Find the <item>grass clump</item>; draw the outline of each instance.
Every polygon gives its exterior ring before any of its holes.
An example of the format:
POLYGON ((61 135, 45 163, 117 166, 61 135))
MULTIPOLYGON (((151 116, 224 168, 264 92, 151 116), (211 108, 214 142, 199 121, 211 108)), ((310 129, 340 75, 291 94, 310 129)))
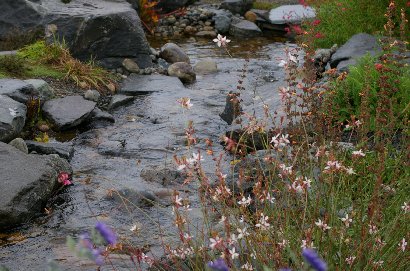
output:
POLYGON ((115 91, 115 78, 107 71, 97 66, 91 61, 87 63, 84 63, 79 60, 72 57, 68 49, 64 43, 60 43, 46 44, 46 42, 42 40, 24 47, 18 51, 18 56, 27 60, 33 67, 29 73, 31 75, 41 75, 46 74, 49 76, 55 76, 60 78, 63 73, 65 78, 74 81, 80 88, 88 88, 92 87, 101 91, 107 89, 111 91, 115 91))
MULTIPOLYGON (((364 32, 371 34, 380 34, 385 23, 385 19, 384 15, 385 11, 385 7, 389 5, 390 0, 341 0, 333 1, 309 1, 309 3, 315 7, 317 12, 317 19, 320 20, 320 25, 317 26, 317 31, 323 35, 323 38, 316 40, 315 43, 317 47, 325 48, 329 48, 335 43, 340 45, 345 43, 349 38, 355 34, 364 32)), ((404 0, 395 1, 398 8, 403 8, 407 14, 407 18, 410 14, 409 9, 410 8, 406 7, 408 1, 404 0)), ((401 18, 394 18, 397 24, 401 18)), ((407 31, 406 38, 408 41, 410 36, 407 31)))
POLYGON ((20 77, 25 75, 27 68, 27 62, 25 59, 15 55, 6 55, 4 56, 0 56, 0 74, 3 74, 5 78, 7 75, 16 77, 20 77))

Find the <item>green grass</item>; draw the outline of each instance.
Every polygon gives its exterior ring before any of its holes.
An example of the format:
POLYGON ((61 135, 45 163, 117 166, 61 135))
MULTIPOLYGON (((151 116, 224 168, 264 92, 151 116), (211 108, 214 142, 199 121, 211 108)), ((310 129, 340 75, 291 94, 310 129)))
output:
MULTIPOLYGON (((380 34, 386 21, 386 19, 384 15, 389 4, 390 0, 332 0, 330 1, 311 1, 311 4, 317 9, 317 19, 319 19, 321 23, 317 26, 316 30, 324 35, 324 38, 317 40, 315 46, 323 48, 330 48, 334 43, 341 45, 345 43, 352 35, 363 32, 371 34, 380 34)), ((406 6, 406 0, 396 0, 396 5, 400 8, 406 6)), ((409 8, 405 8, 408 19, 410 14, 409 8)), ((410 37, 407 28, 407 41, 410 37)), ((396 16, 395 20, 398 24, 399 20, 396 16)))
POLYGON ((357 65, 351 68, 349 73, 345 80, 335 82, 335 89, 336 92, 335 101, 338 108, 339 121, 349 121, 354 116, 360 115, 361 107, 363 102, 362 95, 363 91, 368 91, 368 95, 366 95, 367 103, 367 109, 370 115, 370 129, 374 131, 375 127, 376 110, 379 100, 380 85, 383 80, 387 80, 386 75, 388 79, 396 89, 392 89, 388 99, 394 104, 393 109, 393 114, 397 116, 403 116, 408 113, 404 112, 406 107, 410 102, 410 67, 403 67, 399 68, 392 65, 382 65, 387 69, 381 72, 376 69, 375 64, 379 62, 377 58, 367 55, 361 59, 357 65))

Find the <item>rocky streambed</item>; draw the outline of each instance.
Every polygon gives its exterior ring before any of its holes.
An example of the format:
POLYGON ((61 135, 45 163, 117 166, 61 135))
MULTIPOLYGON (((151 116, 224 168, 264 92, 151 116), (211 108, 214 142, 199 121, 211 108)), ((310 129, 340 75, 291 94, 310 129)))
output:
MULTIPOLYGON (((107 125, 95 125, 86 131, 58 137, 66 140, 65 144, 73 147, 75 151, 70 163, 73 168, 73 186, 67 187, 50 201, 44 214, 32 222, 12 231, 0 234, 0 263, 13 270, 45 270, 48 260, 52 259, 64 270, 96 270, 92 262, 77 258, 66 246, 67 235, 77 236, 93 227, 97 220, 102 221, 115 229, 125 243, 144 248, 147 253, 160 257, 164 254, 162 243, 171 243, 177 239, 173 221, 171 202, 173 190, 179 191, 181 196, 190 200, 192 209, 191 216, 200 224, 201 211, 196 192, 197 184, 182 185, 184 178, 176 169, 173 159, 174 155, 192 155, 192 151, 205 150, 205 138, 214 141, 214 151, 225 152, 219 143, 222 135, 229 129, 229 125, 218 116, 224 109, 228 92, 237 90, 238 80, 243 80, 244 89, 241 94, 243 110, 251 113, 263 112, 263 103, 268 104, 271 110, 280 110, 280 97, 277 91, 278 87, 284 85, 284 70, 278 66, 280 60, 285 58, 285 48, 296 46, 261 37, 250 40, 232 40, 231 47, 232 58, 209 40, 178 42, 190 58, 192 65, 204 60, 216 61, 218 71, 204 74, 197 73, 196 82, 185 86, 175 77, 160 75, 144 75, 142 82, 138 76, 131 76, 125 80, 127 88, 133 89, 149 87, 149 93, 137 93, 133 101, 112 111, 115 123, 107 125), (187 152, 186 145, 185 129, 189 120, 193 121, 199 143, 194 150, 187 152), (184 111, 176 101, 183 97, 189 97, 194 107, 184 111), (136 224, 138 231, 129 230, 136 224), (246 78, 241 77, 245 66, 246 78), (249 61, 244 60, 249 56, 249 61)), ((117 270, 128 270, 133 266, 126 255, 114 255, 110 257, 117 270)), ((215 169, 215 162, 205 155, 203 165, 205 171, 211 176, 215 169)), ((226 154, 223 165, 224 172, 229 172, 230 156, 226 154)), ((155 41, 151 41, 151 46, 159 48, 155 41)), ((108 265, 100 270, 112 270, 108 265)))

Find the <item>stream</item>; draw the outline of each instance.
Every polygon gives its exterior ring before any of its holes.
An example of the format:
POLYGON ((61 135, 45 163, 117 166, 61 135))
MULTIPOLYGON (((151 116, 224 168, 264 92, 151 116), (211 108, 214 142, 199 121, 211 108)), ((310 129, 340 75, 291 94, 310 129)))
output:
MULTIPOLYGON (((192 65, 202 59, 209 59, 217 62, 219 72, 207 75, 197 75, 197 82, 178 92, 164 91, 136 97, 133 103, 121 107, 114 111, 115 123, 108 126, 95 127, 75 136, 71 141, 75 149, 75 153, 71 163, 74 170, 74 185, 66 188, 54 199, 50 213, 35 219, 32 223, 25 225, 8 235, 0 235, 0 263, 12 270, 46 270, 48 260, 52 259, 60 266, 61 270, 96 270, 96 265, 90 261, 76 257, 66 246, 66 236, 76 236, 93 228, 97 221, 102 221, 114 229, 119 236, 122 243, 146 248, 147 254, 161 257, 164 253, 162 243, 174 243, 178 238, 173 221, 171 198, 173 190, 177 190, 182 197, 190 199, 192 220, 200 224, 201 208, 196 192, 197 185, 194 181, 187 185, 176 182, 171 183, 158 181, 157 178, 141 177, 141 171, 149 169, 160 170, 166 168, 173 172, 177 169, 172 156, 192 155, 193 150, 187 151, 185 129, 189 120, 193 121, 199 143, 193 149, 205 151, 205 139, 211 139, 214 143, 214 152, 224 152, 223 147, 220 143, 221 137, 230 127, 218 116, 224 110, 226 95, 229 91, 235 91, 245 62, 248 66, 244 83, 245 89, 241 94, 243 109, 250 113, 263 110, 261 100, 269 104, 271 110, 279 110, 280 100, 277 89, 284 84, 284 70, 278 66, 279 60, 285 58, 284 51, 286 47, 297 47, 291 43, 262 37, 249 40, 237 40, 233 37, 228 49, 235 58, 230 58, 222 48, 218 48, 211 40, 186 41, 176 41, 190 57, 192 65), (189 110, 185 110, 175 101, 182 97, 190 97, 193 107, 189 110), (113 199, 109 195, 122 191, 129 202, 117 197, 113 199), (154 205, 141 200, 141 194, 156 201, 154 205), (129 229, 136 224, 140 230, 136 233, 129 229), (249 62, 244 61, 249 56, 249 62)), ((114 254, 109 257, 116 269, 106 263, 100 270, 136 270, 128 256, 114 254)), ((204 154, 203 168, 209 176, 213 176, 215 171, 215 162, 204 154)), ((223 171, 228 172, 231 157, 224 155, 223 171)), ((157 49, 164 44, 165 40, 150 40, 151 46, 157 49)))

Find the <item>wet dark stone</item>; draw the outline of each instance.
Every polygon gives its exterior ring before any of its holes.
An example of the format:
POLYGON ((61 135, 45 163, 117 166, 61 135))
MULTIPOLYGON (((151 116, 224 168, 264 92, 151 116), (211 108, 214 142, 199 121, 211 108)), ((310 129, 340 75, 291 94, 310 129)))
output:
POLYGON ((35 96, 39 97, 39 91, 35 90, 34 86, 22 80, 16 79, 0 79, 0 95, 5 95, 17 101, 22 103, 26 103, 30 97, 35 96))
POLYGON ((18 136, 22 131, 25 124, 27 107, 23 104, 12 99, 4 95, 0 95, 0 141, 8 142, 18 136))
POLYGON ((181 81, 177 78, 163 75, 150 75, 152 76, 136 75, 133 74, 123 81, 119 93, 134 96, 136 95, 147 94, 154 92, 165 91, 180 91, 185 88, 181 81))
POLYGON ((240 104, 240 100, 238 99, 239 95, 238 93, 233 93, 232 91, 227 95, 226 99, 226 103, 224 111, 220 114, 220 116, 223 120, 229 124, 232 124, 233 120, 237 117, 242 113, 242 109, 240 104))
POLYGON ((57 178, 60 172, 72 173, 71 167, 66 160, 54 155, 47 156, 31 155, 25 154, 12 146, 0 142, 0 163, 2 168, 0 172, 0 229, 7 229, 28 221, 40 211, 47 201, 61 184, 58 183, 57 178))
POLYGON ((28 145, 27 146, 30 153, 31 152, 35 151, 36 153, 43 154, 56 154, 63 158, 68 159, 66 160, 71 160, 74 154, 74 149, 72 145, 73 144, 68 143, 54 142, 50 142, 46 143, 28 140, 24 142, 28 145))

